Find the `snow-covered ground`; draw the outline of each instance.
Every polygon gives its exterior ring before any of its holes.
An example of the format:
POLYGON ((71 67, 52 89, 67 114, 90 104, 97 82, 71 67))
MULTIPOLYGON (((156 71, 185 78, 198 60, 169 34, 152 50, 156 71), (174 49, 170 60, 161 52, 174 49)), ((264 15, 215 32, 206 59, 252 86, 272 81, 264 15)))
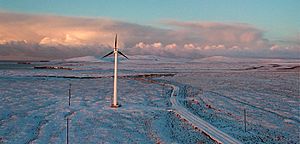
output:
POLYGON ((188 123, 181 120, 171 110, 170 96, 173 88, 163 84, 171 84, 180 87, 180 103, 188 110, 229 135, 245 143, 299 143, 300 114, 299 105, 300 92, 299 88, 300 78, 299 60, 249 59, 221 57, 219 56, 193 60, 183 59, 173 59, 154 56, 131 56, 129 60, 120 59, 119 70, 120 76, 132 76, 137 75, 171 73, 177 75, 151 78, 136 78, 124 77, 119 80, 119 94, 122 107, 115 109, 110 107, 112 88, 113 63, 111 58, 101 59, 101 57, 88 56, 84 57, 46 62, 31 62, 31 64, 18 64, 14 62, 0 62, 0 143, 64 143, 66 139, 66 119, 70 117, 70 143, 154 143, 158 142, 169 143, 214 143, 206 135, 195 129, 188 123), (60 66, 73 69, 71 70, 57 69, 34 69, 33 66, 60 66), (69 83, 72 84, 72 91, 71 107, 68 106, 68 91, 69 83), (244 133, 243 112, 245 108, 247 113, 247 131, 244 133))

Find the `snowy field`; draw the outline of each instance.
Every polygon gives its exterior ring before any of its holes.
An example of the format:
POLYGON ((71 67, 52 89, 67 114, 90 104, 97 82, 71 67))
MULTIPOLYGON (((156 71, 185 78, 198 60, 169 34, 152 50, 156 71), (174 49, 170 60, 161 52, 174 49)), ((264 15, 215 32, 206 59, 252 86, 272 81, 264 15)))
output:
POLYGON ((119 100, 123 107, 116 109, 110 107, 113 85, 113 64, 111 58, 103 59, 89 56, 85 57, 45 62, 32 62, 28 64, 19 64, 15 62, 0 62, 0 143, 66 143, 66 120, 70 118, 69 129, 69 137, 70 143, 198 143, 215 143, 209 137, 194 128, 187 122, 180 119, 171 111, 170 96, 172 88, 163 84, 172 84, 180 87, 180 101, 185 108, 221 130, 244 143, 299 143, 300 113, 299 104, 300 92, 299 88, 300 78, 300 60, 261 59, 244 59, 221 57, 211 57, 193 60, 164 58, 155 56, 133 56, 128 60, 120 59, 119 100), (72 69, 73 70, 55 69, 34 69, 35 66, 59 66, 72 69), (132 77, 137 75, 154 74, 176 74, 172 76, 159 76, 146 78, 132 77), (71 90, 72 95, 70 108, 68 104, 68 92, 69 84, 73 84, 71 90), (245 108, 247 116, 247 130, 244 132, 243 114, 245 108))

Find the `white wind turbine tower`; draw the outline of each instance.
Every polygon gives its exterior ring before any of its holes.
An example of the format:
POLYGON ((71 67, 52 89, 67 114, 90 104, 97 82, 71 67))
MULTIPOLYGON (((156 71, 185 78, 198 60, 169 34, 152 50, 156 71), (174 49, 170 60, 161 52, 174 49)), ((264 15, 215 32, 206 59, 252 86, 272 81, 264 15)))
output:
POLYGON ((114 54, 114 89, 113 98, 113 102, 111 106, 112 107, 116 108, 119 107, 120 107, 120 106, 117 101, 118 101, 117 96, 117 73, 118 69, 117 71, 118 67, 118 54, 119 54, 126 58, 127 60, 128 58, 128 57, 118 50, 117 45, 117 33, 115 37, 114 49, 113 51, 109 53, 102 57, 103 58, 104 58, 112 54, 114 54))

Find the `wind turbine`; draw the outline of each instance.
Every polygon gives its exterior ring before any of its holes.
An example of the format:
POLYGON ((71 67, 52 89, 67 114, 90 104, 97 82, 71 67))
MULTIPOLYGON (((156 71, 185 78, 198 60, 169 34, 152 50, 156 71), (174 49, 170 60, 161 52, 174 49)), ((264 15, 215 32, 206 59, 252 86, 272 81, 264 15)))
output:
POLYGON ((126 58, 127 60, 128 58, 128 57, 118 50, 117 45, 117 33, 115 37, 114 49, 113 51, 109 53, 102 57, 103 58, 104 58, 112 54, 114 54, 114 87, 113 100, 113 104, 112 102, 111 107, 115 108, 120 107, 120 106, 117 101, 118 101, 117 96, 117 73, 118 69, 117 71, 118 67, 118 54, 119 54, 126 58))

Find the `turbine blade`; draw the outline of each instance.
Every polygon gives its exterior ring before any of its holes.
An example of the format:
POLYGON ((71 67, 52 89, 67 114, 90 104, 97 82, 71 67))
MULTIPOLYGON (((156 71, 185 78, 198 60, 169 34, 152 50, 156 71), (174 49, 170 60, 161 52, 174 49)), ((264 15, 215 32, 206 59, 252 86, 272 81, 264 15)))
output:
POLYGON ((127 56, 122 53, 123 52, 118 51, 118 53, 127 59, 129 59, 127 56))
POLYGON ((114 51, 111 51, 111 52, 102 57, 103 58, 104 58, 112 54, 113 54, 114 51))
POLYGON ((113 48, 117 49, 117 35, 116 33, 115 40, 115 47, 113 48))

